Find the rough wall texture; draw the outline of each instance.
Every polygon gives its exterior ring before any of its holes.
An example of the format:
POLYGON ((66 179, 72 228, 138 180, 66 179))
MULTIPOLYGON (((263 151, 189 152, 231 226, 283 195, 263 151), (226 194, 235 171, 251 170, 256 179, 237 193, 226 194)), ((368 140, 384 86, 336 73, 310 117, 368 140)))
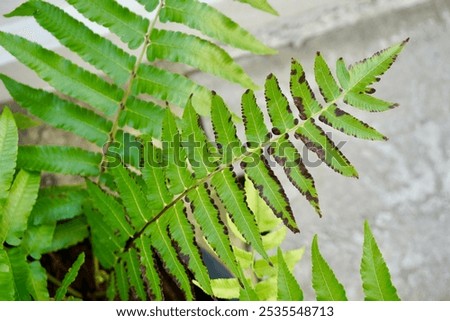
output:
MULTIPOLYGON (((294 16, 285 16, 269 25, 259 27, 260 36, 279 50, 278 56, 256 58, 243 56, 239 61, 261 85, 267 73, 274 72, 279 78, 287 92, 290 57, 299 58, 312 72, 312 60, 319 49, 331 63, 341 56, 349 63, 358 60, 407 37, 412 37, 410 42, 398 61, 377 86, 377 92, 383 98, 400 103, 400 108, 381 114, 359 114, 362 118, 391 138, 388 142, 373 142, 361 141, 333 133, 335 140, 347 141, 343 149, 360 173, 360 179, 356 180, 340 177, 324 166, 310 169, 315 177, 324 215, 322 219, 317 218, 305 200, 290 189, 288 195, 294 203, 294 209, 303 233, 289 237, 286 247, 306 246, 307 254, 297 268, 296 274, 303 286, 307 299, 314 299, 310 283, 310 267, 309 252, 312 236, 318 232, 322 251, 347 289, 350 299, 363 299, 361 284, 358 274, 361 252, 363 220, 368 218, 391 270, 392 277, 401 297, 406 300, 450 300, 450 236, 450 143, 448 139, 450 132, 450 77, 450 1, 348 1, 344 3, 325 1, 294 16)), ((192 77, 209 84, 225 97, 230 105, 238 112, 241 89, 197 74, 192 77)))

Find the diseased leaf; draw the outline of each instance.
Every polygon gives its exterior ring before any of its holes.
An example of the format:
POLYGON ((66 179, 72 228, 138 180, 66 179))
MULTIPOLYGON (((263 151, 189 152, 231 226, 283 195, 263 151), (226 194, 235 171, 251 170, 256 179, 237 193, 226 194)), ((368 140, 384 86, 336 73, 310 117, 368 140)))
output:
POLYGON ((328 125, 348 135, 363 139, 376 140, 387 140, 387 138, 376 130, 367 124, 356 118, 339 108, 335 105, 332 105, 321 113, 319 120, 328 125))
POLYGON ((282 251, 278 248, 277 254, 278 260, 277 290, 277 300, 282 301, 299 301, 303 300, 303 292, 294 276, 292 274, 285 262, 283 256, 282 251))
POLYGON ((304 195, 309 202, 320 216, 322 215, 320 209, 318 195, 313 178, 302 161, 300 154, 290 140, 285 138, 280 138, 277 142, 270 145, 268 152, 275 158, 276 162, 282 166, 289 180, 300 193, 304 195))
POLYGON ((153 61, 157 59, 183 63, 191 66, 204 72, 212 74, 225 79, 239 84, 246 88, 256 89, 257 85, 253 81, 225 50, 216 45, 211 42, 196 36, 176 31, 154 29, 151 36, 151 46, 148 47, 147 54, 148 61, 153 61))
POLYGON ((144 41, 145 35, 149 25, 149 21, 141 16, 134 13, 127 8, 121 5, 117 1, 111 0, 97 0, 93 2, 89 0, 66 0, 87 18, 104 26, 120 37, 123 42, 127 43, 130 49, 137 49, 144 41))
POLYGON ((358 177, 357 171, 333 142, 320 127, 316 125, 313 119, 309 119, 296 132, 296 137, 301 139, 307 148, 316 153, 319 158, 335 171, 345 176, 358 177))
POLYGON ((368 222, 366 221, 364 225, 364 237, 363 252, 360 271, 366 301, 398 301, 400 300, 395 287, 392 283, 390 273, 380 250, 372 233, 368 222))
POLYGON ((214 8, 205 3, 195 0, 187 0, 183 1, 173 0, 166 0, 165 5, 161 11, 160 19, 163 23, 169 21, 183 24, 191 28, 199 30, 206 35, 223 42, 234 47, 250 51, 257 54, 274 54, 276 51, 266 46, 259 41, 247 31, 229 18, 224 15, 214 8), (202 16, 202 20, 197 18, 202 16))
POLYGON ((163 295, 160 276, 156 266, 152 251, 150 247, 150 242, 149 238, 144 235, 136 239, 136 245, 140 259, 141 269, 143 270, 142 275, 145 285, 146 285, 147 295, 150 298, 159 301, 163 299, 163 295))
POLYGON ((251 148, 253 145, 258 146, 258 145, 267 141, 269 134, 267 127, 264 121, 264 117, 258 105, 257 106, 256 98, 252 90, 247 90, 242 96, 241 104, 242 108, 242 115, 244 123, 247 141, 251 148))
POLYGON ((0 117, 0 192, 0 202, 3 202, 7 198, 8 192, 11 186, 16 165, 16 161, 18 150, 18 131, 11 111, 6 107, 3 111, 0 117))
POLYGON ((140 266, 136 250, 132 247, 124 256, 125 265, 126 265, 127 276, 130 283, 130 288, 133 298, 133 299, 137 299, 145 301, 147 298, 140 270, 140 266))
POLYGON ((212 177, 211 182, 221 201, 229 213, 231 218, 238 228, 240 232, 251 246, 266 259, 269 259, 263 247, 262 242, 253 213, 249 209, 245 201, 245 196, 242 190, 236 185, 235 174, 228 169, 224 169, 223 171, 218 173, 212 177))
POLYGON ((316 295, 316 299, 319 301, 347 301, 345 290, 341 283, 337 279, 333 271, 325 260, 322 256, 319 250, 317 234, 313 239, 311 251, 312 263, 312 285, 315 291, 316 295))
POLYGON ((209 275, 205 265, 198 246, 195 239, 194 228, 187 218, 182 202, 178 202, 167 215, 170 217, 169 225, 170 237, 174 240, 181 260, 190 269, 202 288, 207 294, 212 294, 212 292, 209 275))
POLYGON ((32 171, 44 171, 48 172, 66 174, 86 176, 95 176, 99 174, 99 167, 101 160, 101 154, 90 152, 79 148, 64 146, 20 146, 17 162, 17 167, 32 171))
POLYGON ((335 101, 341 95, 341 90, 337 84, 331 72, 329 67, 320 53, 318 51, 315 61, 314 69, 315 77, 321 93, 327 103, 335 101))
POLYGON ((344 98, 344 102, 352 106, 366 111, 373 112, 382 112, 394 108, 398 106, 398 104, 393 103, 381 100, 370 95, 364 93, 348 92, 344 98))
POLYGON ((271 169, 263 155, 255 155, 254 153, 253 157, 249 157, 243 160, 241 164, 248 177, 253 183, 259 194, 273 211, 276 216, 282 219, 285 225, 295 233, 299 232, 292 210, 289 204, 289 201, 282 187, 280 182, 271 169))
POLYGON ((297 122, 294 118, 290 109, 288 100, 287 99, 282 92, 279 86, 277 78, 271 73, 266 79, 265 88, 265 96, 268 112, 273 125, 272 131, 275 135, 279 135, 285 133, 289 129, 293 128, 297 122))
POLYGON ((351 92, 357 93, 364 92, 366 88, 376 82, 379 76, 383 75, 391 66, 408 41, 409 38, 404 41, 386 49, 380 51, 369 58, 361 61, 355 64, 349 68, 350 80, 348 87, 351 92))
POLYGON ((222 98, 214 92, 213 93, 212 101, 211 120, 216 141, 219 150, 222 155, 222 163, 226 164, 231 162, 243 153, 242 145, 237 135, 236 127, 232 119, 232 115, 222 98))
POLYGON ((322 107, 317 101, 313 92, 306 78, 305 72, 301 64, 296 60, 292 59, 291 67, 290 84, 290 89, 293 100, 295 105, 298 109, 300 113, 300 119, 305 120, 309 118, 320 111, 322 107))

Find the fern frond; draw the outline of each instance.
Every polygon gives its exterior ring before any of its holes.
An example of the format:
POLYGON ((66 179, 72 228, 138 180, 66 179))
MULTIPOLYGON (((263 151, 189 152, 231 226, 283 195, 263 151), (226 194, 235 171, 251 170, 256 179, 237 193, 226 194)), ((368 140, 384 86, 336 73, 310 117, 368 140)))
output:
POLYGON ((315 235, 313 239, 311 250, 312 266, 312 285, 316 293, 316 299, 319 301, 347 301, 345 290, 341 283, 337 279, 334 273, 330 267, 321 254, 319 248, 317 235, 315 235))
POLYGON ((199 37, 175 31, 154 29, 151 35, 151 45, 147 51, 147 59, 151 62, 157 59, 183 63, 198 69, 204 72, 212 74, 242 85, 243 87, 255 89, 257 86, 241 67, 233 59, 225 50, 209 41, 203 39, 199 37))
POLYGON ((0 117, 0 163, 2 164, 0 167, 0 204, 4 202, 7 198, 8 192, 11 186, 16 166, 16 162, 18 150, 18 132, 13 115, 7 106, 3 111, 0 117))
POLYGON ((363 288, 365 296, 365 300, 386 301, 399 301, 400 299, 396 289, 392 283, 390 274, 387 266, 367 221, 364 223, 364 236, 363 253, 361 263, 360 272, 363 284, 363 288))
POLYGON ((6 76, 0 74, 0 78, 15 101, 35 116, 41 119, 50 125, 71 132, 96 144, 101 147, 107 141, 109 132, 112 125, 109 121, 94 112, 63 99, 54 94, 22 84, 6 76))
POLYGON ((130 49, 137 49, 144 41, 146 32, 149 26, 149 21, 141 16, 134 13, 127 8, 112 0, 101 0, 93 2, 88 0, 68 0, 68 2, 87 18, 107 28, 118 36, 123 42, 127 43, 130 49))
POLYGON ((45 253, 54 252, 64 249, 68 248, 81 242, 89 236, 88 225, 84 217, 78 217, 63 223, 57 225, 55 229, 53 237, 51 246, 47 249, 46 249, 45 253))
POLYGON ((277 300, 284 301, 299 301, 303 300, 303 292, 298 283, 290 271, 285 262, 283 256, 282 252, 279 248, 277 252, 278 261, 278 265, 277 288, 278 286, 277 295, 277 300))
POLYGON ((35 71, 39 76, 61 92, 74 98, 79 99, 85 102, 108 115, 112 115, 116 110, 123 94, 121 89, 114 85, 107 82, 96 75, 78 66, 72 62, 49 50, 35 43, 18 36, 6 33, 0 31, 0 45, 13 55, 20 61, 31 69, 35 71))
POLYGON ((29 16, 33 16, 40 25, 56 37, 62 44, 76 53, 84 60, 102 71, 112 79, 119 84, 124 84, 127 80, 136 60, 136 57, 130 55, 118 47, 109 40, 102 37, 94 32, 82 23, 52 4, 42 1, 28 1, 23 4, 10 13, 5 17, 29 16))
POLYGON ((144 287, 144 283, 142 279, 140 270, 140 266, 136 250, 131 248, 127 253, 124 254, 124 260, 126 268, 127 273, 127 277, 129 281, 130 285, 130 290, 133 295, 133 299, 145 300, 147 295, 144 287))
POLYGON ((0 300, 6 301, 10 301, 14 300, 15 296, 14 277, 12 269, 8 255, 8 253, 2 245, 0 248, 0 284, 2 285, 0 288, 0 300))
POLYGON ((17 167, 32 171, 45 171, 49 172, 85 176, 95 176, 99 174, 99 166, 101 159, 101 155, 97 153, 87 151, 79 148, 62 146, 20 146, 17 161, 17 167))
POLYGON ((65 275, 61 285, 56 292, 55 296, 55 300, 58 301, 63 300, 67 292, 68 288, 75 280, 81 267, 83 264, 85 259, 85 255, 84 252, 78 256, 76 260, 65 275))
POLYGON ((29 280, 29 290, 33 298, 37 301, 49 301, 49 293, 47 287, 47 274, 46 270, 42 266, 39 261, 34 261, 29 264, 30 275, 29 280))
POLYGON ((320 52, 318 52, 316 56, 314 67, 315 77, 321 93, 326 103, 332 102, 340 96, 341 90, 333 76, 330 69, 328 65, 325 61, 320 52))
POLYGON ((155 263, 155 259, 150 247, 150 240, 146 236, 142 236, 136 241, 136 245, 140 259, 140 268, 142 272, 142 277, 144 281, 146 286, 147 294, 148 298, 156 300, 163 300, 163 294, 161 284, 161 278, 158 271, 155 263))
POLYGON ((19 245, 27 226, 29 216, 37 197, 40 181, 40 176, 35 173, 30 173, 21 169, 16 176, 9 192, 8 198, 3 208, 0 209, 4 212, 0 216, 0 243, 6 242, 11 245, 15 246, 19 245))
POLYGON ((183 24, 189 27, 200 31, 206 35, 219 40, 226 44, 258 54, 274 54, 276 51, 267 47, 259 41, 247 31, 239 26, 238 24, 209 5, 196 0, 176 1, 178 0, 166 0, 164 6, 161 11, 160 19, 163 23, 169 21, 183 24), (196 17, 203 17, 201 20, 196 17))

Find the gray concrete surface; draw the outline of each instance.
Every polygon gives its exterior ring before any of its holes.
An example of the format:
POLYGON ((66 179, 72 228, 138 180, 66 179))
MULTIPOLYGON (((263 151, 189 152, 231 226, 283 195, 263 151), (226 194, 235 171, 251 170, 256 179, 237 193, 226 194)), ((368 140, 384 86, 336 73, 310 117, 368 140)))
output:
MULTIPOLYGON (((380 49, 409 37, 411 41, 391 70, 384 76, 376 89, 379 96, 399 103, 401 107, 382 114, 355 113, 391 138, 388 142, 367 142, 333 133, 333 139, 347 141, 343 150, 361 174, 359 180, 341 177, 324 166, 311 169, 316 181, 324 216, 321 220, 314 214, 306 201, 292 190, 287 191, 302 230, 301 234, 288 237, 286 248, 293 248, 305 245, 309 254, 312 235, 318 233, 322 251, 347 289, 348 298, 359 301, 363 296, 358 272, 362 248, 363 220, 368 219, 391 271, 393 280, 403 300, 450 300, 450 142, 448 138, 450 134, 450 1, 348 1, 344 4, 334 2, 312 7, 300 15, 284 16, 269 25, 261 26, 257 32, 269 43, 279 49, 279 54, 272 57, 242 57, 238 60, 261 85, 268 73, 275 72, 287 93, 290 57, 299 58, 311 73, 315 52, 320 50, 331 63, 341 56, 349 63, 368 56, 380 49), (329 27, 321 28, 322 22, 329 27)), ((224 96, 233 108, 239 109, 239 88, 196 74, 193 78, 205 82, 224 96)), ((307 299, 315 299, 310 284, 310 257, 306 254, 296 270, 296 275, 302 284, 307 299)))

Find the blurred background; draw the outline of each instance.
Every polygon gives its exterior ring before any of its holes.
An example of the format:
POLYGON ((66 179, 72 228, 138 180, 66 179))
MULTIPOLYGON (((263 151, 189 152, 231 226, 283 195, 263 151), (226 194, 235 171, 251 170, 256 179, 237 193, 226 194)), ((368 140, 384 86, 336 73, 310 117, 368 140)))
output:
MULTIPOLYGON (((252 32, 267 44, 277 49, 279 53, 273 56, 256 57, 232 50, 233 55, 260 86, 269 73, 276 74, 287 94, 291 56, 300 60, 312 78, 312 66, 316 51, 320 51, 332 66, 340 56, 351 63, 371 55, 379 50, 410 37, 409 43, 397 61, 376 87, 379 98, 399 103, 400 107, 382 114, 353 113, 391 138, 388 142, 368 142, 355 139, 333 132, 333 140, 345 142, 343 151, 358 170, 361 179, 343 178, 324 166, 310 169, 315 178, 324 217, 319 219, 302 196, 298 196, 294 190, 287 190, 302 233, 288 237, 286 248, 305 246, 306 252, 295 272, 308 300, 314 300, 314 295, 310 283, 310 244, 314 234, 318 234, 322 252, 347 290, 349 300, 359 300, 363 298, 358 270, 362 251, 363 221, 368 220, 389 267, 400 297, 405 300, 450 300, 450 68, 450 0, 269 0, 279 13, 278 17, 255 11, 236 1, 223 0, 210 2, 252 32)), ((6 19, 1 17, 0 30, 21 34, 58 51, 66 53, 51 37, 36 26, 31 19, 6 19)), ((239 113, 242 88, 192 70, 185 70, 190 77, 216 91, 223 96, 231 108, 239 113)), ((0 72, 36 86, 46 86, 33 75, 0 48, 0 72)), ((44 128, 29 133, 23 140, 32 143, 73 141, 72 136, 54 135, 50 129, 44 128)), ((7 13, 23 1, 13 0, 1 0, 0 15, 7 13)), ((5 89, 0 83, 0 105, 12 104, 5 89)), ((101 27, 97 32, 106 33, 101 27)), ((50 1, 57 4, 65 1, 50 1)))

